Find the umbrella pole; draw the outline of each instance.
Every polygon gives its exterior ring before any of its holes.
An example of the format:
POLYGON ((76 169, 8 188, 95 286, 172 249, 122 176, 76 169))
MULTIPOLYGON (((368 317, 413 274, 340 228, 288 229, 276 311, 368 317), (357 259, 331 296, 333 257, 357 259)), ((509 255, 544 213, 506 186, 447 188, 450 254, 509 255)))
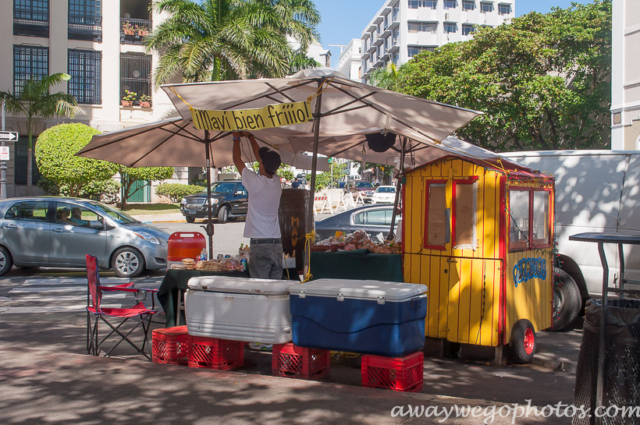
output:
POLYGON ((406 142, 406 138, 403 139, 401 154, 400 170, 398 176, 398 180, 396 186, 396 191, 393 211, 389 234, 386 240, 393 240, 395 236, 394 233, 395 222, 397 213, 396 213, 398 206, 400 194, 401 182, 401 176, 404 172, 405 150, 406 142))
MULTIPOLYGON (((322 92, 321 91, 317 98, 314 116, 314 142, 312 162, 312 172, 310 186, 310 195, 307 222, 310 226, 308 233, 315 232, 314 213, 315 185, 317 168, 317 162, 319 138, 319 132, 321 117, 322 92)), ((305 275, 309 272, 310 260, 310 251, 305 256, 305 262, 304 271, 305 275)), ((323 85, 326 78, 322 78, 319 83, 319 88, 323 85)), ((310 249, 310 243, 308 247, 305 245, 306 249, 310 249)))
POLYGON ((205 129, 205 137, 206 159, 206 170, 207 188, 208 220, 207 225, 205 229, 208 237, 209 259, 213 259, 213 240, 214 228, 212 220, 211 190, 211 177, 210 172, 211 168, 210 157, 210 140, 209 131, 205 129))

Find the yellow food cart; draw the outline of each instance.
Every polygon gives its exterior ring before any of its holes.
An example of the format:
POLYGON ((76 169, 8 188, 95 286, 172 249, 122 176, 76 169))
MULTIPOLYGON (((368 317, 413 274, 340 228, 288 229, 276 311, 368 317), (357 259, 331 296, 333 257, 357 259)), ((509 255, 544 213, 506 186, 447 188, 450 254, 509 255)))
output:
POLYGON ((518 363, 530 362, 535 351, 535 332, 552 327, 553 266, 554 181, 552 177, 508 161, 495 158, 481 159, 457 155, 451 155, 406 171, 403 193, 403 271, 405 281, 428 285, 429 300, 425 331, 427 337, 463 344, 501 348, 508 345, 511 361, 518 363))

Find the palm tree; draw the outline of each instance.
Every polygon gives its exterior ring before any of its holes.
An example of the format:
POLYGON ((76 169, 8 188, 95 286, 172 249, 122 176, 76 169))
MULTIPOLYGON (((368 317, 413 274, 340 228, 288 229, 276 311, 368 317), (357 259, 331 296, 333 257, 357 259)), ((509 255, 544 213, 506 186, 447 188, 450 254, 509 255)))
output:
POLYGON ((33 128, 34 121, 38 118, 48 119, 57 116, 73 118, 79 111, 75 97, 64 92, 50 93, 52 87, 65 81, 69 81, 71 76, 64 73, 56 73, 49 76, 45 76, 40 79, 33 77, 23 83, 21 93, 13 93, 6 91, 0 91, 0 99, 5 100, 7 110, 14 115, 23 115, 27 117, 28 135, 27 168, 27 194, 31 193, 32 182, 33 128))
POLYGON ((321 19, 311 0, 159 0, 154 5, 155 11, 170 13, 170 17, 155 29, 146 39, 147 48, 162 52, 154 78, 156 86, 169 81, 175 74, 181 74, 183 82, 214 81, 229 79, 243 79, 253 76, 280 77, 285 75, 295 54, 287 43, 287 36, 296 38, 304 52, 311 42, 318 37, 315 27, 321 19))
POLYGON ((400 69, 399 69, 391 62, 387 68, 379 68, 370 73, 369 84, 377 87, 398 92, 401 92, 401 85, 402 81, 400 69))

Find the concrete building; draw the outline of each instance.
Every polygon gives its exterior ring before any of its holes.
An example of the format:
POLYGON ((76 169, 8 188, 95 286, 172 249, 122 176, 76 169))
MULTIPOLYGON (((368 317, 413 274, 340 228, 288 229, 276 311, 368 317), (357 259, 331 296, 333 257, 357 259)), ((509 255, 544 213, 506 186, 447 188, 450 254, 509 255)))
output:
POLYGON ((611 137, 613 150, 640 150, 640 56, 638 56, 638 48, 640 44, 640 3, 636 0, 613 0, 612 29, 612 126, 611 137))
MULTIPOLYGON (((4 13, 0 14, 0 58, 0 90, 20 92, 22 83, 33 75, 40 77, 58 72, 69 73, 72 80, 53 89, 74 94, 83 110, 73 121, 84 123, 104 132, 163 119, 175 113, 171 103, 162 90, 155 90, 152 81, 152 73, 158 61, 157 54, 147 54, 141 38, 165 19, 161 15, 149 12, 152 0, 2 0, 4 13), (137 93, 138 99, 130 106, 124 106, 121 102, 126 90, 137 93), (138 100, 143 95, 150 96, 150 105, 143 104, 138 100)), ((27 125, 24 116, 7 116, 6 129, 21 134, 19 142, 11 147, 11 160, 8 164, 7 191, 9 196, 19 196, 25 193, 27 154, 27 125)), ((68 120, 56 118, 50 120, 38 120, 34 134, 39 134, 48 127, 68 120)), ((150 201, 155 195, 150 187, 140 192, 134 201, 150 201)), ((189 180, 188 169, 176 169, 175 180, 185 183, 189 180)), ((40 178, 34 165, 34 185, 40 178)))
POLYGON ((360 73, 362 53, 362 39, 352 39, 347 46, 341 46, 341 53, 339 57, 338 71, 348 78, 355 81, 361 81, 361 77, 360 73))
POLYGON ((469 40, 473 35, 475 26, 489 26, 494 27, 510 21, 515 15, 515 0, 387 0, 361 33, 362 45, 361 72, 362 80, 366 82, 371 72, 377 68, 384 67, 391 63, 400 66, 422 51, 434 49, 447 43, 469 40))

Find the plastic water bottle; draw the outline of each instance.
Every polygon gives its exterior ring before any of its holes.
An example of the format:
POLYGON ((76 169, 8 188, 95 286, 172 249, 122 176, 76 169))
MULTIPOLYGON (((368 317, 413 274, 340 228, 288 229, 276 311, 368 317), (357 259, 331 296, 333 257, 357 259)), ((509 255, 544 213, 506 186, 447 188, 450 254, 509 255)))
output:
POLYGON ((242 270, 245 271, 247 270, 248 266, 246 258, 242 258, 241 261, 242 266, 242 270))
POLYGON ((199 258, 200 261, 204 261, 207 260, 207 253, 206 248, 202 248, 204 249, 202 250, 199 258))

